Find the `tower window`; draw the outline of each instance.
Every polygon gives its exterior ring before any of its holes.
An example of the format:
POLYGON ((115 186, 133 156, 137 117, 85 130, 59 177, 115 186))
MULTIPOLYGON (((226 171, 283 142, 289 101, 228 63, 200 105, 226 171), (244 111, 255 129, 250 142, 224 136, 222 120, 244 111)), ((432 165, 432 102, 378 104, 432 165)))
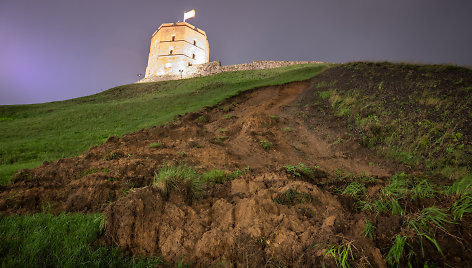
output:
POLYGON ((170 50, 169 54, 173 54, 173 50, 170 50))
POLYGON ((195 54, 192 54, 192 59, 195 59, 195 54))
POLYGON ((172 36, 172 41, 175 41, 175 36, 172 36))
POLYGON ((196 46, 196 40, 194 40, 193 43, 194 46, 196 46))

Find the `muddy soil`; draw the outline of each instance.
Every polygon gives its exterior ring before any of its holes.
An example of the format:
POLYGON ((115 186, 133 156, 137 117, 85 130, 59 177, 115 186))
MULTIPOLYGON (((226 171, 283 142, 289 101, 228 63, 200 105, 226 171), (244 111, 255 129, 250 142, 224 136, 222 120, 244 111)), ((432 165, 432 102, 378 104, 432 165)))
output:
POLYGON ((0 194, 0 211, 7 213, 19 213, 38 212, 46 209, 52 212, 69 211, 91 212, 102 211, 110 203, 126 195, 130 189, 151 185, 155 173, 162 166, 185 162, 191 164, 200 170, 219 169, 231 171, 248 167, 256 174, 272 171, 283 166, 303 163, 309 166, 317 165, 329 173, 341 170, 355 174, 365 173, 375 177, 387 177, 396 168, 361 146, 354 140, 348 140, 341 149, 332 142, 344 134, 337 129, 309 126, 305 124, 299 102, 304 92, 314 87, 314 82, 308 81, 279 86, 261 88, 230 99, 214 108, 207 108, 198 113, 187 114, 173 123, 124 135, 122 138, 110 137, 105 144, 93 147, 82 155, 53 162, 46 162, 37 168, 18 172, 12 179, 17 182, 4 188, 0 194), (154 143, 159 146, 149 148, 154 143), (268 148, 261 146, 265 142, 268 148))
POLYGON ((110 240, 135 254, 142 255, 162 255, 172 260, 177 260, 184 255, 186 261, 199 265, 236 264, 240 266, 260 267, 269 264, 290 264, 296 266, 319 266, 331 263, 324 258, 324 249, 334 244, 355 240, 359 251, 355 250, 355 254, 362 254, 365 262, 377 267, 385 267, 380 252, 371 240, 357 236, 362 230, 364 219, 358 215, 352 215, 344 209, 336 197, 307 182, 294 180, 283 172, 268 173, 260 175, 237 178, 225 186, 229 188, 225 198, 217 197, 210 195, 192 206, 188 206, 177 193, 169 200, 164 201, 156 188, 147 187, 136 190, 106 209, 106 214, 108 219, 106 232, 110 240), (292 189, 311 198, 305 202, 291 205, 282 204, 272 201, 292 189))
MULTIPOLYGON (((161 255, 166 261, 177 262, 181 260, 198 265, 251 266, 278 265, 326 267, 336 266, 334 259, 325 256, 326 249, 334 245, 350 244, 355 258, 354 264, 361 267, 386 267, 384 257, 402 224, 398 217, 385 215, 375 216, 355 210, 354 199, 335 194, 336 186, 345 182, 339 181, 339 173, 367 176, 377 179, 367 190, 374 195, 386 178, 406 168, 359 145, 359 141, 348 133, 347 127, 335 119, 320 115, 306 108, 307 98, 316 87, 316 78, 312 80, 262 88, 244 93, 223 102, 216 106, 180 117, 174 122, 109 139, 105 144, 93 147, 80 156, 46 163, 37 168, 16 173, 14 183, 0 190, 0 214, 21 214, 45 211, 56 213, 64 211, 75 212, 104 212, 107 219, 105 238, 110 244, 117 245, 130 254, 141 255, 161 255), (207 185, 201 198, 189 204, 179 192, 171 193, 169 199, 164 199, 157 188, 151 185, 155 175, 162 167, 186 162, 202 172, 212 169, 232 171, 249 167, 250 173, 223 184, 207 185), (283 167, 299 163, 317 167, 322 172, 314 180, 288 174, 283 167), (365 219, 370 217, 377 226, 375 239, 366 238, 362 233, 365 219), (291 190, 308 197, 300 202, 290 203, 280 201, 284 194, 291 190), (340 138, 344 139, 342 145, 335 142, 340 138)), ((455 266, 472 261, 463 241, 461 246, 446 234, 441 241, 456 250, 444 250, 445 256, 440 258, 455 266)), ((470 238, 470 226, 464 230, 456 230, 470 238)))

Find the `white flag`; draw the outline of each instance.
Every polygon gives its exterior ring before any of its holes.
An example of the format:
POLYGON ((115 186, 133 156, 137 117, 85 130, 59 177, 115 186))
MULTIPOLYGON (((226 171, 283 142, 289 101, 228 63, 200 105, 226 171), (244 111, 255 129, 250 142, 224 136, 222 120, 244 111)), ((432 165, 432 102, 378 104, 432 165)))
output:
POLYGON ((184 20, 183 20, 185 23, 186 19, 193 18, 195 17, 195 10, 194 9, 187 12, 184 13, 184 20))

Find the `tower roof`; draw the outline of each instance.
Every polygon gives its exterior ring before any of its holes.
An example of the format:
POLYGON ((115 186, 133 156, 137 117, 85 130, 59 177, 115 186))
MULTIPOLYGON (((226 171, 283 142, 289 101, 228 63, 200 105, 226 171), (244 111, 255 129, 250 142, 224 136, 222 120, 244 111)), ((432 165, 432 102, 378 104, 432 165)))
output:
POLYGON ((161 28, 168 27, 187 27, 193 30, 198 32, 203 35, 206 36, 206 35, 205 31, 202 30, 193 25, 190 24, 186 22, 179 22, 175 23, 165 23, 161 24, 161 26, 154 32, 152 36, 154 36, 161 28))

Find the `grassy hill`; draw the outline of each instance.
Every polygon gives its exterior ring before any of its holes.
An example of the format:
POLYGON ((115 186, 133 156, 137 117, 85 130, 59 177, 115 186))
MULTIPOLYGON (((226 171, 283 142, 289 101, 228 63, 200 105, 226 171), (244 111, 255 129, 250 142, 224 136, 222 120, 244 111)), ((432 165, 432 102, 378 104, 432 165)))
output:
POLYGON ((7 185, 14 172, 20 169, 35 167, 44 162, 77 155, 92 146, 105 142, 107 138, 114 135, 120 136, 126 133, 153 126, 160 125, 171 120, 177 115, 196 111, 205 106, 211 106, 222 100, 245 90, 262 86, 273 85, 303 80, 313 77, 326 67, 326 64, 307 64, 264 70, 229 72, 206 77, 153 83, 132 84, 116 87, 95 95, 63 101, 39 104, 0 106, 0 185, 7 185))
POLYGON ((155 83, 125 85, 91 96, 60 102, 32 105, 0 107, 1 172, 4 186, 0 186, 0 247, 2 266, 125 266, 148 267, 190 263, 206 265, 229 265, 327 267, 373 266, 406 267, 464 266, 472 261, 472 107, 472 70, 454 66, 356 62, 328 66, 323 64, 301 65, 269 70, 225 73, 207 77, 155 83), (35 166, 65 156, 78 156, 45 164, 17 174, 9 184, 10 175, 17 169, 35 166), (134 256, 126 257, 116 244, 134 256), (175 120, 176 115, 195 111, 175 120), (261 86, 284 85, 248 90, 261 86))

